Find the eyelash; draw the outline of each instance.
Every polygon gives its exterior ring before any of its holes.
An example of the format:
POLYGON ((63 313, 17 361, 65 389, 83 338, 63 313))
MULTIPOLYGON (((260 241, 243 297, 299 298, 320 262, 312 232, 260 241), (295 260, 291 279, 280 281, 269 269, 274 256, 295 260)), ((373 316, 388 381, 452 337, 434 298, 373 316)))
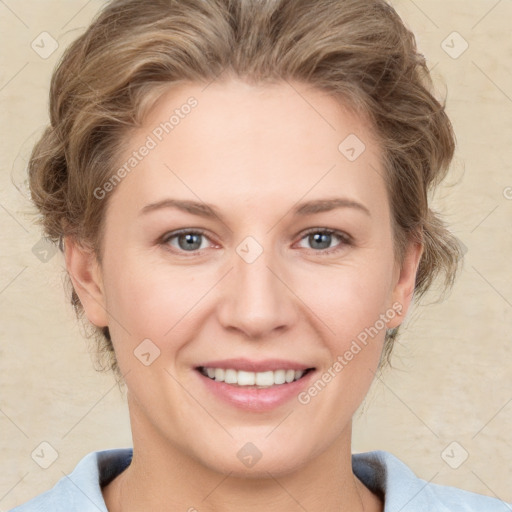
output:
MULTIPOLYGON (((320 233, 322 234, 333 235, 339 238, 340 242, 339 246, 332 248, 316 250, 314 249, 308 249, 315 253, 320 254, 332 254, 342 250, 344 246, 353 246, 353 240, 351 236, 343 232, 327 228, 312 228, 303 233, 299 241, 301 241, 310 235, 320 233)), ((168 233, 161 238, 160 244, 162 245, 168 250, 175 254, 184 255, 194 256, 205 249, 197 249, 193 251, 186 251, 179 249, 171 248, 169 244, 170 240, 174 239, 184 234, 202 235, 209 240, 209 238, 205 231, 198 229, 184 229, 168 233)))

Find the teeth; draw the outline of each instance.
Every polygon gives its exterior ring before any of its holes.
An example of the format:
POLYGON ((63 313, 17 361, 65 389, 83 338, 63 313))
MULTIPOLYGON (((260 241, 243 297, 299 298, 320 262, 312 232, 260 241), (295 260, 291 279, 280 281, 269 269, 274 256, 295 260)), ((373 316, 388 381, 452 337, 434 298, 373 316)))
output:
POLYGON ((275 385, 279 385, 292 382, 299 379, 304 375, 305 371, 301 370, 284 370, 257 372, 239 371, 232 369, 210 368, 202 368, 201 372, 205 375, 214 380, 236 385, 241 386, 248 386, 269 387, 275 385))
POLYGON ((274 376, 274 372, 272 371, 268 371, 264 372, 260 372, 256 373, 255 374, 256 385, 261 386, 270 386, 274 385, 275 381, 274 376))
POLYGON ((233 383, 244 386, 255 385, 256 378, 256 374, 253 372, 242 371, 238 371, 232 370, 235 374, 235 378, 233 383))
POLYGON ((274 373, 273 377, 274 379, 274 384, 278 385, 283 384, 286 382, 286 371, 284 370, 280 370, 272 373, 274 373))
POLYGON ((224 375, 224 382, 230 384, 236 384, 237 382, 237 373, 235 370, 231 369, 226 369, 224 375))

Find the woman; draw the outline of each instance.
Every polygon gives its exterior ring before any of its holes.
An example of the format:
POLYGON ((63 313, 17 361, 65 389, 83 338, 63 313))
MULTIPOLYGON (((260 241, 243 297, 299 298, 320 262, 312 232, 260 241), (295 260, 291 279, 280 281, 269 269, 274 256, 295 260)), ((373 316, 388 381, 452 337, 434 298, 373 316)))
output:
POLYGON ((419 299, 441 272, 447 287, 453 282, 461 248, 430 207, 426 195, 443 179, 454 152, 454 134, 443 107, 429 91, 428 71, 411 35, 392 8, 380 0, 222 0, 152 1, 113 0, 68 51, 52 78, 50 125, 35 148, 29 165, 32 198, 42 213, 45 232, 64 249, 75 309, 96 327, 101 352, 109 352, 111 368, 126 385, 134 448, 91 453, 50 491, 14 510, 107 510, 111 512, 145 510, 251 511, 256 510, 358 511, 507 510, 508 505, 499 500, 419 480, 400 460, 385 451, 351 455, 351 418, 364 398, 379 367, 385 364, 412 298, 419 299))

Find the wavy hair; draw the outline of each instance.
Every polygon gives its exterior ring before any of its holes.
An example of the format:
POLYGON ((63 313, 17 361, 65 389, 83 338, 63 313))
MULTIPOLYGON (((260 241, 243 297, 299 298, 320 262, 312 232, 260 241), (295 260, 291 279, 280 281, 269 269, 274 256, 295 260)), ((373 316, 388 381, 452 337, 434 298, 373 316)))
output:
MULTIPOLYGON (((118 156, 131 131, 141 125, 148 110, 165 90, 181 82, 209 83, 224 72, 252 83, 262 84, 287 80, 300 81, 327 92, 346 106, 369 117, 382 150, 386 182, 393 222, 396 256, 401 261, 408 240, 422 241, 424 248, 417 273, 414 298, 418 299, 429 289, 437 275, 443 274, 445 291, 453 284, 461 254, 460 245, 436 212, 429 207, 428 195, 445 177, 454 153, 455 137, 443 104, 435 98, 425 58, 418 52, 414 35, 409 31, 393 8, 383 0, 146 0, 111 0, 97 15, 84 33, 67 48, 52 76, 50 91, 50 123, 34 148, 29 163, 29 181, 32 199, 40 213, 40 221, 47 237, 57 244, 65 236, 72 236, 93 249, 101 263, 103 222, 108 197, 98 202, 93 191, 109 179, 118 156)), ((101 365, 119 374, 108 327, 91 326, 89 334, 97 339, 101 365)), ((388 362, 398 332, 398 328, 386 332, 383 358, 388 362)), ((68 276, 67 283, 78 319, 83 316, 83 308, 68 276)))

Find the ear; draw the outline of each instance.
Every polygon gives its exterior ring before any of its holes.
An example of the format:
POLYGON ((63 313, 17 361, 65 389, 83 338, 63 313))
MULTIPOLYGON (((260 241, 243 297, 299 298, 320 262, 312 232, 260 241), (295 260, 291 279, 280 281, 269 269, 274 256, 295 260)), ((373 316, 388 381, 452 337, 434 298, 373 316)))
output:
POLYGON ((64 242, 64 247, 66 267, 75 290, 84 309, 86 315, 90 322, 99 327, 103 327, 108 325, 108 318, 101 269, 93 250, 82 246, 73 237, 65 237, 64 242))
POLYGON ((392 294, 392 304, 401 306, 393 308, 401 313, 393 317, 388 323, 387 328, 389 329, 394 328, 401 324, 411 304, 415 287, 416 276, 419 264, 423 251, 423 245, 417 241, 412 241, 408 244, 401 267, 397 266, 394 281, 395 283, 392 294))

